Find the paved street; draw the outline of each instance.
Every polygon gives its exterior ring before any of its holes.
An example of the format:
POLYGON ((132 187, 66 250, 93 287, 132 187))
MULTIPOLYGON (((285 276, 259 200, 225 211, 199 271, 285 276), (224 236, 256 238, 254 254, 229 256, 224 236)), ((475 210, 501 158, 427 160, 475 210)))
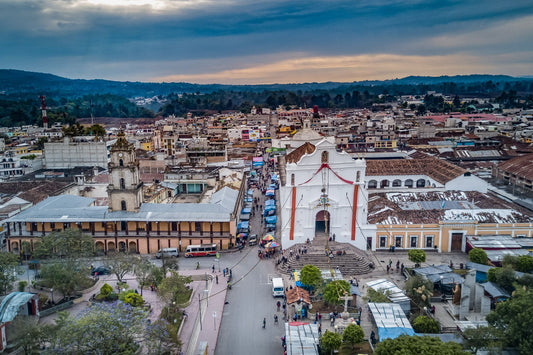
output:
POLYGON ((249 354, 253 351, 255 355, 263 354, 268 355, 282 352, 280 338, 284 333, 284 326, 281 320, 282 313, 278 313, 281 322, 275 326, 273 318, 276 311, 276 302, 283 299, 272 297, 270 278, 276 273, 273 263, 268 260, 259 261, 255 248, 251 248, 241 263, 233 268, 234 286, 228 292, 226 299, 229 303, 225 306, 218 343, 215 354, 249 354), (266 318, 266 329, 262 328, 262 318, 266 318))

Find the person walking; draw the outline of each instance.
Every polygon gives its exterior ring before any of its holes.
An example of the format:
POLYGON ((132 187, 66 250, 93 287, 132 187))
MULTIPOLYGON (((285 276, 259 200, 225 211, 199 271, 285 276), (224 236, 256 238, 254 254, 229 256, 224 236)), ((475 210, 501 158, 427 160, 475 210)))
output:
POLYGON ((280 309, 281 304, 279 300, 277 303, 277 310, 279 313, 280 309))
POLYGON ((215 278, 216 280, 216 284, 218 284, 219 279, 218 281, 218 276, 217 274, 215 278))
POLYGON ((265 330, 266 326, 266 318, 264 318, 263 321, 263 327, 265 330))

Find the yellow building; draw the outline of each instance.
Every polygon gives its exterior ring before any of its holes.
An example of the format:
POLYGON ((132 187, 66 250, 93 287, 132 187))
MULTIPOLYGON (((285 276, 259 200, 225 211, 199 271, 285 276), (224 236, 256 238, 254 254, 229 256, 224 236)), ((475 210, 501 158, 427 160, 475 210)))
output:
POLYGON ((225 187, 214 193, 208 203, 190 203, 172 204, 142 203, 142 183, 139 178, 138 163, 133 145, 126 141, 124 134, 120 132, 117 141, 111 148, 109 168, 110 180, 108 191, 109 206, 95 206, 95 199, 70 195, 60 195, 47 198, 36 205, 6 220, 7 232, 7 250, 13 252, 19 252, 23 244, 28 243, 32 251, 40 236, 55 231, 61 231, 69 228, 78 229, 93 236, 96 249, 104 253, 115 250, 124 251, 128 250, 142 254, 153 253, 162 248, 175 247, 180 251, 184 251, 188 245, 207 244, 217 244, 219 249, 226 249, 235 242, 237 217, 243 198, 244 184, 239 191, 225 187))

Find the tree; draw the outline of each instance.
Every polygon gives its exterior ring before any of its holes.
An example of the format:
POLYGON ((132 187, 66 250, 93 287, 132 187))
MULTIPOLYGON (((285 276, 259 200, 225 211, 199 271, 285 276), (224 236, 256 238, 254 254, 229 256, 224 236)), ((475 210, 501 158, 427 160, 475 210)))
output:
POLYGON ((407 280, 405 283, 406 294, 420 307, 429 306, 430 302, 430 298, 433 292, 433 283, 427 279, 420 276, 416 275, 407 280))
POLYGON ((39 282, 40 285, 45 287, 54 289, 67 297, 72 296, 75 292, 91 286, 91 282, 86 269, 80 268, 74 260, 64 260, 41 265, 41 279, 39 282))
POLYGON ((178 270, 179 263, 177 258, 165 253, 163 253, 161 257, 161 260, 162 264, 161 268, 162 272, 165 277, 169 271, 172 270, 178 270))
POLYGON ((351 344, 353 350, 355 344, 362 342, 364 339, 364 332, 362 328, 358 325, 354 324, 349 324, 345 329, 343 333, 342 338, 343 341, 351 344))
POLYGON ((464 342, 463 344, 465 348, 469 350, 475 355, 479 350, 491 350, 496 349, 500 353, 503 346, 503 334, 499 329, 492 327, 488 327, 468 328, 463 332, 464 342))
POLYGON ((474 248, 469 251, 468 255, 471 262, 486 265, 488 260, 488 258, 487 253, 482 249, 478 248, 474 248))
POLYGON ((34 250, 34 255, 38 258, 42 259, 47 258, 73 258, 88 257, 94 255, 94 242, 92 236, 82 233, 81 230, 71 229, 67 229, 59 232, 53 232, 47 235, 41 237, 37 246, 34 250))
POLYGON ((453 342, 443 342, 439 338, 427 336, 414 336, 402 335, 394 339, 387 339, 383 340, 378 344, 374 353, 376 355, 388 355, 392 354, 411 355, 418 355, 422 354, 427 355, 467 355, 468 353, 462 350, 462 346, 460 344, 453 342))
POLYGON ((533 289, 523 289, 519 288, 513 293, 513 297, 497 305, 495 311, 488 314, 486 318, 489 324, 502 332, 505 345, 518 348, 521 354, 530 354, 533 347, 533 332, 530 330, 533 329, 533 289))
POLYGON ((38 324, 38 317, 18 315, 9 325, 10 332, 9 333, 10 342, 14 342, 16 345, 24 350, 24 354, 39 354, 39 350, 45 345, 53 331, 52 326, 46 325, 38 324))
POLYGON ((44 143, 47 143, 48 141, 48 137, 39 137, 36 142, 35 144, 35 148, 38 150, 43 150, 44 148, 44 143))
POLYGON ((98 124, 95 124, 91 126, 86 128, 86 130, 87 134, 99 137, 103 137, 106 135, 106 131, 105 128, 98 124))
POLYGON ((426 333, 435 334, 440 332, 440 330, 438 322, 432 318, 425 316, 422 315, 415 318, 413 322, 413 329, 418 333, 426 333))
POLYGON ((523 272, 527 273, 533 271, 533 256, 529 255, 520 255, 519 257, 518 255, 517 267, 517 271, 523 272))
POLYGON ((488 270, 487 277, 488 281, 494 282, 505 290, 510 293, 514 290, 514 283, 516 279, 516 275, 514 270, 509 267, 505 267, 501 268, 492 268, 488 270))
POLYGON ((17 279, 16 275, 20 272, 18 269, 19 259, 19 255, 7 252, 0 252, 0 292, 2 296, 8 293, 12 290, 13 284, 17 279))
POLYGON ((409 249, 408 256, 409 260, 415 263, 415 264, 419 264, 426 261, 426 254, 424 250, 416 249, 411 249, 410 251, 409 249))
POLYGON ((319 288, 322 284, 322 276, 321 272, 319 268, 313 265, 306 265, 301 268, 300 274, 300 280, 303 284, 315 288, 319 288))
POLYGON ((123 282, 123 279, 126 274, 134 270, 134 266, 138 260, 134 255, 120 252, 109 252, 108 256, 104 262, 105 265, 110 268, 111 272, 117 277, 118 282, 123 282))
POLYGON ((367 298, 368 302, 377 303, 390 303, 389 295, 391 294, 391 291, 386 290, 382 289, 375 290, 371 288, 368 288, 367 293, 367 298))
POLYGON ((327 330, 326 331, 322 336, 320 340, 321 349, 332 354, 334 350, 336 350, 341 346, 342 342, 342 336, 339 334, 331 332, 327 330))
POLYGON ((336 280, 330 282, 325 286, 323 294, 323 298, 326 303, 331 304, 338 305, 342 303, 340 297, 344 296, 345 294, 350 292, 350 285, 347 281, 343 280, 336 280))
POLYGON ((148 259, 140 259, 136 264, 134 272, 136 276, 141 291, 140 295, 143 296, 143 288, 148 285, 155 282, 152 271, 155 267, 148 259))
POLYGON ((78 316, 63 318, 58 324, 58 330, 51 342, 49 353, 58 354, 71 354, 75 353, 96 354, 133 354, 139 351, 141 344, 148 339, 152 332, 149 325, 146 312, 141 308, 131 306, 119 301, 111 303, 96 303, 82 311, 78 316))
POLYGON ((173 303, 178 304, 183 303, 187 301, 192 291, 186 285, 193 281, 190 277, 180 276, 176 271, 171 271, 171 275, 163 280, 158 288, 159 294, 163 299, 169 303, 173 303))

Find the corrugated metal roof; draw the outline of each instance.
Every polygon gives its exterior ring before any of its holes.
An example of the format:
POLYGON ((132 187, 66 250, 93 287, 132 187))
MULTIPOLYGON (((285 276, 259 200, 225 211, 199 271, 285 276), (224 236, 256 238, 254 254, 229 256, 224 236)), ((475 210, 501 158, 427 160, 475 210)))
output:
POLYGON ((319 354, 317 345, 319 344, 318 324, 306 324, 290 325, 294 323, 285 323, 285 333, 287 349, 287 354, 292 355, 317 355, 319 354))
POLYGON ((12 292, 3 298, 0 307, 0 323, 4 323, 12 321, 17 315, 21 306, 25 305, 34 295, 34 294, 26 292, 12 292))
POLYGON ((66 222, 133 221, 186 221, 199 222, 203 221, 226 222, 231 220, 231 213, 237 201, 238 191, 225 187, 213 195, 209 203, 156 204, 152 203, 142 204, 139 212, 119 211, 109 212, 107 206, 89 206, 95 199, 69 195, 63 195, 51 197, 7 220, 11 222, 66 222))

